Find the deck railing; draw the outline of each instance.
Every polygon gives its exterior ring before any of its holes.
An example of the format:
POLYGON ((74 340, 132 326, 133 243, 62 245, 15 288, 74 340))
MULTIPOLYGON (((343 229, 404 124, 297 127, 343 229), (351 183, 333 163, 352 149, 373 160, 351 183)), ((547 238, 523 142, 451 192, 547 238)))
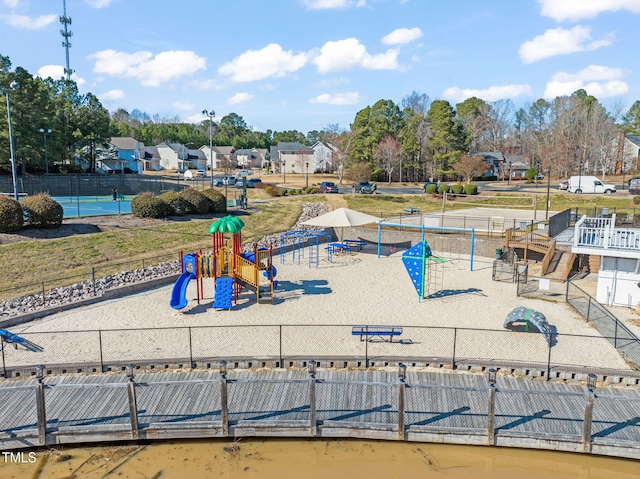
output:
POLYGON ((640 454, 640 428, 636 427, 640 396, 606 389, 595 395, 597 376, 584 376, 587 387, 542 383, 498 377, 494 369, 488 369, 485 376, 411 371, 401 362, 395 371, 342 372, 317 370, 314 360, 308 360, 307 369, 283 372, 229 372, 224 361, 219 362, 219 374, 192 373, 185 379, 161 373, 140 373, 132 363, 124 376, 111 376, 107 382, 89 376, 77 383, 72 377, 48 378, 41 372, 38 379, 0 385, 3 403, 0 443, 3 450, 82 442, 123 441, 176 438, 264 436, 315 437, 321 436, 456 443, 530 447, 638 458, 640 454))

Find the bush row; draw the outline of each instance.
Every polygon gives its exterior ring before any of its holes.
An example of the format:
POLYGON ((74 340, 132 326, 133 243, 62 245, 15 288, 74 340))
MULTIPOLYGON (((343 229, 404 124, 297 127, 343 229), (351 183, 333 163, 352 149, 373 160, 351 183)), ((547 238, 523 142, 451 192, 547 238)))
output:
POLYGON ((9 233, 21 230, 25 225, 40 228, 57 228, 62 224, 63 214, 63 207, 46 193, 41 193, 35 195, 26 197, 21 203, 12 198, 2 195, 0 198, 0 233, 9 233))
POLYGON ((132 200, 131 209, 134 216, 145 218, 161 218, 172 215, 219 213, 226 213, 227 205, 227 201, 225 196, 216 190, 211 188, 201 192, 192 188, 188 188, 180 192, 169 191, 157 196, 149 192, 144 192, 139 194, 132 200))
POLYGON ((445 193, 462 194, 463 192, 467 195, 474 195, 478 194, 478 190, 477 185, 473 184, 467 184, 463 185, 458 183, 451 185, 444 183, 439 185, 433 184, 429 184, 426 188, 425 192, 428 194, 438 194, 442 195, 445 193))
POLYGON ((290 188, 280 188, 275 185, 271 184, 257 183, 256 188, 262 189, 266 192, 272 197, 283 196, 299 195, 304 194, 315 194, 319 192, 318 188, 314 187, 309 187, 300 189, 290 188))

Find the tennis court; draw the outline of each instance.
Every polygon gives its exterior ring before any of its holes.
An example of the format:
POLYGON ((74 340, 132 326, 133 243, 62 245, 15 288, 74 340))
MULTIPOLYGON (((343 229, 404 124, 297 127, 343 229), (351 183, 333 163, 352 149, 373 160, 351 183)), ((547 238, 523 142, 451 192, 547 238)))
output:
POLYGON ((91 216, 113 215, 120 214, 131 214, 131 201, 135 196, 129 196, 119 195, 117 201, 113 201, 112 196, 57 196, 52 198, 63 206, 64 214, 64 218, 69 218, 91 216))

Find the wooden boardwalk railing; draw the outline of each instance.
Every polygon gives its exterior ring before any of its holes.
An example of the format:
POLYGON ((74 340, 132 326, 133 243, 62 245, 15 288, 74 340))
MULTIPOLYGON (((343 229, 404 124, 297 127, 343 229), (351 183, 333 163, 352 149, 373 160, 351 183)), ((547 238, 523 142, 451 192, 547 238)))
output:
POLYGON ((315 361, 308 361, 308 370, 227 371, 223 361, 219 373, 206 371, 143 373, 129 367, 126 375, 53 376, 36 379, 2 381, 0 385, 0 398, 4 405, 0 413, 0 444, 3 450, 72 443, 161 439, 258 436, 289 437, 342 437, 524 447, 640 458, 640 427, 636 414, 640 406, 640 390, 619 388, 595 389, 595 377, 589 378, 589 386, 497 377, 492 369, 486 374, 462 374, 408 370, 402 364, 395 370, 315 370, 315 361))

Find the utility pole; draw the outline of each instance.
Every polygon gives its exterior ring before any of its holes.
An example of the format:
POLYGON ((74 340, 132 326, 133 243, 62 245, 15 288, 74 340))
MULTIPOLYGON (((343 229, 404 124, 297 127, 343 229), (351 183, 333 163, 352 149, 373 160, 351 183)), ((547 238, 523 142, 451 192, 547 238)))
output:
POLYGON ((66 15, 66 0, 63 0, 63 15, 59 17, 59 22, 63 25, 63 29, 60 32, 63 38, 62 46, 65 48, 66 56, 66 66, 64 70, 67 80, 71 80, 71 76, 73 71, 70 67, 69 53, 69 49, 72 45, 68 39, 74 34, 67 27, 72 24, 72 19, 66 15))

